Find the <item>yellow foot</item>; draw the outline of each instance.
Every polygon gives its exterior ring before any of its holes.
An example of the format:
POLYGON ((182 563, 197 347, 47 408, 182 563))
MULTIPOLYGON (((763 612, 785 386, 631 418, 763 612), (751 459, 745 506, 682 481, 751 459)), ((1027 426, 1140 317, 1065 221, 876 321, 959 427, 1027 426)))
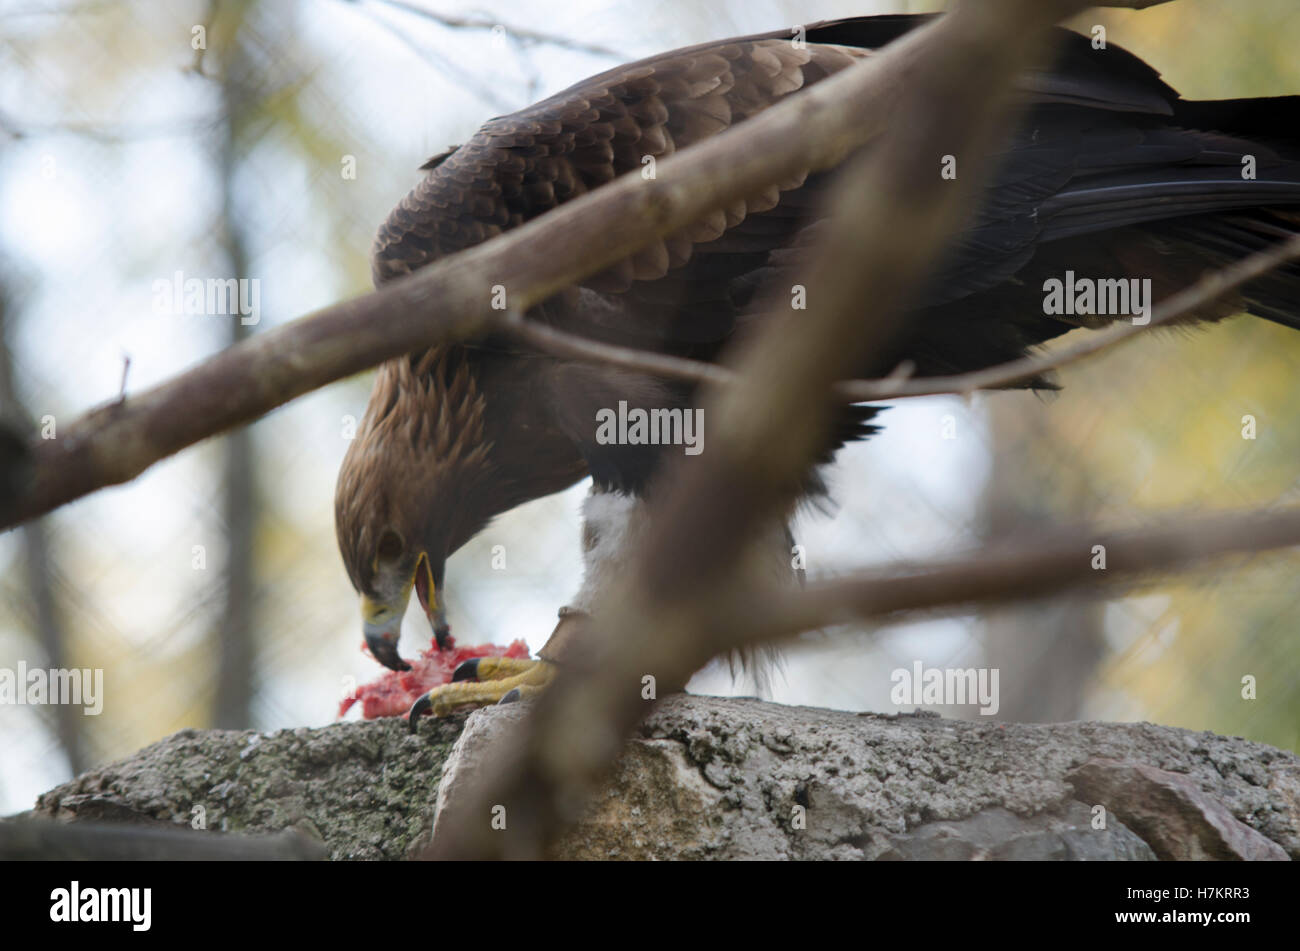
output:
POLYGON ((492 657, 472 658, 461 664, 453 674, 453 682, 435 688, 419 698, 413 705, 408 715, 410 730, 415 731, 419 717, 428 710, 435 716, 445 716, 460 708, 477 707, 532 697, 541 691, 553 677, 555 667, 547 661, 492 657))

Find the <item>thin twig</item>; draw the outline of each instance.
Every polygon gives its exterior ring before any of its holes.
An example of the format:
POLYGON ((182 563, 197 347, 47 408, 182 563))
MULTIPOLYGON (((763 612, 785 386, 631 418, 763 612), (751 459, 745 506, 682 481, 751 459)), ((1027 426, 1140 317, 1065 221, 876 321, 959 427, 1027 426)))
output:
POLYGON ((684 380, 688 382, 730 385, 736 381, 735 372, 724 366, 635 348, 609 344, 557 329, 514 312, 506 322, 505 329, 512 338, 550 355, 636 371, 665 378, 684 380))
MULTIPOLYGON (((439 73, 449 82, 464 89, 498 113, 504 115, 518 108, 520 104, 511 102, 497 93, 493 85, 468 73, 434 50, 418 44, 406 29, 381 17, 374 17, 372 21, 379 25, 413 54, 439 73)), ((390 3, 394 0, 383 0, 390 3)))
MULTIPOLYGON (((877 380, 843 380, 833 386, 837 399, 848 404, 947 394, 965 395, 977 390, 1005 388, 1037 377, 1113 347, 1157 327, 1171 323, 1207 305, 1281 265, 1300 258, 1300 235, 1255 253, 1220 270, 1209 273, 1156 305, 1147 324, 1122 324, 1095 333, 1073 345, 962 374, 913 378, 908 364, 899 367, 889 377, 877 380)), ((702 384, 734 385, 738 376, 725 366, 592 340, 520 317, 507 324, 511 337, 552 355, 702 384)))
POLYGON ((510 36, 529 43, 550 45, 563 49, 611 58, 624 59, 624 53, 602 45, 578 40, 571 37, 521 27, 482 17, 469 17, 444 14, 405 0, 376 0, 379 2, 400 10, 417 15, 452 29, 477 30, 494 30, 500 27, 510 36))
POLYGON ((888 381, 846 381, 837 384, 837 391, 847 402, 868 402, 886 399, 944 394, 966 394, 976 390, 1004 388, 1034 378, 1115 346, 1159 326, 1170 323, 1208 305, 1228 293, 1282 265, 1300 258, 1300 235, 1255 253, 1218 271, 1208 273, 1189 286, 1170 296, 1156 306, 1146 324, 1119 324, 1081 340, 1076 344, 1051 352, 1026 357, 974 372, 941 377, 929 377, 895 383, 888 381))

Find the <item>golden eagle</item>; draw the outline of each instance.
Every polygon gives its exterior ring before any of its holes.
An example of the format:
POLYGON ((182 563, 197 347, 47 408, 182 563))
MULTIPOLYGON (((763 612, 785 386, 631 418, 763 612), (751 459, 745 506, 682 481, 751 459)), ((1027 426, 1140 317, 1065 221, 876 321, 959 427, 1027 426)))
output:
MULTIPOLYGON (((860 369, 863 377, 880 376, 907 359, 918 376, 973 371, 1010 360, 1071 328, 1112 320, 1096 302, 1075 307, 1069 283, 1054 307, 1044 289, 1077 274, 1128 287, 1148 306, 1201 274, 1294 234, 1300 218, 1300 97, 1186 102, 1142 61, 1112 44, 1100 51, 1081 35, 1058 29, 1053 66, 1023 76, 1018 122, 1000 147, 978 214, 950 245, 918 293, 896 346, 860 369)), ((395 650, 400 620, 414 588, 441 646, 448 630, 443 606, 443 563, 496 515, 591 475, 595 486, 587 510, 588 590, 617 566, 665 446, 649 440, 599 438, 613 410, 690 414, 697 404, 691 384, 552 357, 497 336, 410 353, 381 367, 362 423, 338 474, 336 532, 350 580, 363 598, 365 637, 375 657, 394 670, 405 666, 395 650)), ((430 159, 423 178, 391 213, 376 239, 372 266, 377 285, 494 237, 589 191, 720 133, 864 58, 927 18, 886 15, 817 24, 795 40, 787 30, 702 44, 610 69, 510 116, 490 120, 465 144, 430 159)), ((779 182, 699 220, 533 309, 528 318, 592 339, 711 361, 759 312, 763 288, 792 283, 783 273, 822 219, 832 170, 779 182)), ((538 688, 547 671, 526 661, 486 661, 458 672, 455 682, 416 706, 440 711, 463 702, 484 703, 538 688)), ((1257 281, 1196 319, 1217 319, 1242 310, 1300 328, 1300 270, 1292 265, 1257 281)), ((824 459, 846 441, 870 434, 873 408, 850 407, 824 459)))

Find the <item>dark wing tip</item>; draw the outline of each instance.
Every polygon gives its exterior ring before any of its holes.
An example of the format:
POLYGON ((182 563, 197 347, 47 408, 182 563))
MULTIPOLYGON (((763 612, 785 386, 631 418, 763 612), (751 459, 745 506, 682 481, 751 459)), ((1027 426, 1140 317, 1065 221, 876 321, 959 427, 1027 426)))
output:
POLYGON ((433 156, 418 168, 421 170, 426 171, 434 169, 460 148, 460 145, 453 145, 446 150, 433 156))

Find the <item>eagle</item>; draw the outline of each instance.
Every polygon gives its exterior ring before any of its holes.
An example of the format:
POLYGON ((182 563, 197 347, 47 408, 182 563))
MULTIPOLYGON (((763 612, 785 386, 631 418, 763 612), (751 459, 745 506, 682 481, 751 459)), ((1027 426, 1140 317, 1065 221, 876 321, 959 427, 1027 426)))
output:
MULTIPOLYGON (((1022 76, 1017 120, 992 157, 993 172, 966 230, 954 236, 913 299, 902 332, 859 373, 878 378, 907 361, 916 377, 970 372, 1012 360, 1071 330, 1117 319, 1102 306, 1050 306, 1044 289, 1077 275, 1146 293, 1146 306, 1188 285, 1203 273, 1288 238, 1300 228, 1300 96, 1214 101, 1185 101, 1145 62, 1111 43, 1099 50, 1084 36, 1058 28, 1051 65, 1022 76)), ((585 509, 583 586, 537 661, 488 658, 466 662, 446 685, 419 699, 411 714, 514 699, 544 688, 571 619, 580 619, 604 581, 619 570, 639 531, 661 458, 684 447, 629 435, 628 422, 638 411, 678 424, 692 420, 701 400, 693 383, 557 357, 492 333, 411 353, 380 366, 362 421, 340 467, 336 497, 336 535, 350 581, 362 598, 364 637, 375 659, 394 670, 407 668, 396 647, 401 619, 414 589, 441 649, 449 634, 443 579, 446 560, 500 513, 592 477, 585 509)), ((603 72, 514 114, 489 120, 468 142, 429 159, 421 179, 380 227, 371 257, 378 286, 523 224, 618 178, 721 133, 879 50, 929 17, 902 15, 852 18, 685 47, 603 72)), ((718 361, 729 342, 766 318, 765 289, 790 286, 787 270, 816 235, 836 168, 779 181, 664 238, 530 310, 526 318, 594 340, 704 361, 718 361)), ((1300 269, 1293 264, 1247 284, 1236 296, 1195 313, 1190 320, 1216 320, 1244 311, 1300 330, 1300 269)), ((821 460, 828 463, 842 444, 871 435, 877 406, 846 407, 821 460)), ((773 544, 789 574, 788 529, 773 544)), ((805 485, 809 496, 826 491, 814 471, 805 485)), ((1017 385, 1052 387, 1040 377, 1017 385)))

